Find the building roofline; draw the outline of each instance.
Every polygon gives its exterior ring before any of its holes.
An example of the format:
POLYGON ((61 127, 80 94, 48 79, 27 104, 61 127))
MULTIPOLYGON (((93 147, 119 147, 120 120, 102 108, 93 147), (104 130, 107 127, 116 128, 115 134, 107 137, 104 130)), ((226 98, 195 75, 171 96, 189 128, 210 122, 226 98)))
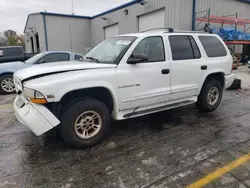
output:
POLYGON ((25 32, 29 18, 31 17, 29 16, 35 15, 39 15, 41 13, 39 12, 35 13, 28 14, 28 15, 25 25, 24 30, 24 34, 25 32))
POLYGON ((49 12, 41 12, 39 13, 43 15, 58 16, 67 17, 78 18, 91 19, 91 17, 89 16, 76 15, 68 14, 55 13, 49 12))
POLYGON ((96 15, 92 16, 93 17, 89 16, 76 15, 64 14, 59 13, 45 12, 41 12, 33 13, 29 14, 27 19, 26 22, 24 29, 24 34, 25 32, 29 18, 29 17, 33 15, 37 15, 41 14, 42 15, 59 16, 65 17, 78 18, 89 19, 93 19, 98 17, 115 11, 118 10, 122 9, 140 2, 143 0, 133 0, 129 2, 121 5, 117 7, 111 9, 96 15))
POLYGON ((96 15, 92 16, 92 19, 106 14, 113 12, 117 10, 119 10, 123 8, 125 8, 132 5, 139 3, 144 0, 133 0, 129 2, 121 5, 117 7, 111 9, 96 15))
POLYGON ((43 15, 58 16, 64 17, 77 18, 90 19, 93 17, 87 16, 78 15, 62 14, 58 13, 46 12, 36 12, 38 13, 33 13, 29 14, 25 24, 24 30, 24 34, 25 32, 29 18, 31 17, 29 16, 36 15, 40 15, 38 14, 43 15))

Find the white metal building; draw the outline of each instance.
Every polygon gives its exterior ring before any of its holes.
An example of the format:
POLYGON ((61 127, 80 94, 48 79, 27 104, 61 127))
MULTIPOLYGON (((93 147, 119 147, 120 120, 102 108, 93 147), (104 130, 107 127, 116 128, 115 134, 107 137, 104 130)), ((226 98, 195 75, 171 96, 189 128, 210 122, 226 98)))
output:
POLYGON ((25 32, 26 40, 27 52, 34 52, 50 50, 71 50, 80 53, 86 53, 87 50, 107 38, 120 34, 138 32, 153 28, 171 27, 175 29, 186 30, 190 30, 194 29, 196 24, 195 20, 196 16, 196 12, 204 10, 211 9, 211 14, 219 16, 238 13, 239 18, 250 19, 250 0, 134 0, 130 2, 92 17, 60 14, 44 12, 31 14, 28 16, 24 31, 25 32))
POLYGON ((86 49, 90 44, 90 25, 91 21, 89 17, 70 15, 55 14, 53 13, 42 12, 38 13, 30 14, 28 17, 25 28, 26 52, 35 52, 51 50, 57 50, 61 51, 66 50, 73 51, 79 53, 84 53, 86 49))

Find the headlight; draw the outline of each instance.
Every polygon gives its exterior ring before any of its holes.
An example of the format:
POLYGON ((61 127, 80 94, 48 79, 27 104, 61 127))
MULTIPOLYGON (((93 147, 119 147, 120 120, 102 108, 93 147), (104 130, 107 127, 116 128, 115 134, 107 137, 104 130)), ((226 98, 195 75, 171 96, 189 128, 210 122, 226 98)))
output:
POLYGON ((43 104, 47 103, 47 101, 45 97, 38 91, 24 87, 24 88, 23 92, 25 96, 29 98, 31 102, 38 104, 43 104))
POLYGON ((26 97, 30 98, 34 98, 35 94, 35 90, 34 90, 24 87, 23 92, 26 97))

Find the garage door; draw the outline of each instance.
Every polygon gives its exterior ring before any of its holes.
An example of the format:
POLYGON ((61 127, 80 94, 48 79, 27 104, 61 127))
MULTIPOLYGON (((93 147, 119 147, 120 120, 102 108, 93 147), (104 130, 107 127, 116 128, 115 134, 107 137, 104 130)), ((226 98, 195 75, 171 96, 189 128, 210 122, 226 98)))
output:
POLYGON ((158 28, 164 28, 165 26, 165 9, 161 10, 150 13, 140 16, 139 17, 139 32, 144 31, 149 29, 158 28))
POLYGON ((108 38, 116 36, 119 34, 119 29, 118 24, 116 24, 111 26, 105 27, 104 32, 105 30, 105 39, 108 38))

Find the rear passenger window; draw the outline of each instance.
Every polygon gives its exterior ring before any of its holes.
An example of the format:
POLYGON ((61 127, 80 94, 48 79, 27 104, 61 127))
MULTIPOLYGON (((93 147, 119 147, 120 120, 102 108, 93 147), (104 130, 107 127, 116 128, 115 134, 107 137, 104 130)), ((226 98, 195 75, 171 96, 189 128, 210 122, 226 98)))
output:
POLYGON ((200 52, 196 43, 192 36, 187 36, 183 35, 179 36, 175 35, 176 36, 170 36, 169 38, 172 54, 172 59, 175 60, 181 60, 196 59, 201 57, 200 54, 200 52))
POLYGON ((218 38, 213 36, 199 36, 199 38, 205 50, 208 57, 222 57, 227 55, 227 52, 224 46, 218 38))

